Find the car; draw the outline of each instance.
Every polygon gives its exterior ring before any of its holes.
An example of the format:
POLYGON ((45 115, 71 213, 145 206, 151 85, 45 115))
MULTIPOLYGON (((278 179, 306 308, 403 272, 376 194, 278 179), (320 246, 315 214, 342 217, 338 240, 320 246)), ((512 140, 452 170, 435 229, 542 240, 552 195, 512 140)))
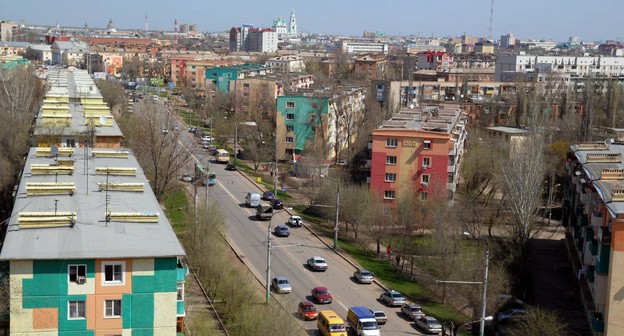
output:
POLYGON ((424 316, 417 318, 415 321, 415 325, 419 328, 424 332, 428 334, 437 334, 441 332, 442 332, 442 327, 438 320, 433 317, 429 316, 424 316))
POLYGON ((208 144, 210 143, 203 143, 202 146, 204 149, 211 150, 212 146, 213 147, 215 146, 208 144))
POLYGON ((333 298, 332 297, 329 291, 326 287, 318 287, 312 288, 311 293, 314 300, 314 301, 320 304, 327 304, 332 303, 333 298))
POLYGON ((514 308, 498 313, 497 316, 497 321, 500 323, 504 323, 516 320, 517 319, 526 318, 528 312, 524 309, 514 308))
POLYGON ((204 136, 200 136, 202 137, 200 138, 202 142, 208 142, 212 141, 212 138, 211 137, 207 135, 202 135, 204 136))
POLYGON ((321 257, 317 256, 313 256, 307 260, 307 263, 308 267, 314 271, 326 271, 328 267, 328 266, 325 260, 321 257))
POLYGON ((236 166, 232 163, 228 163, 227 165, 226 163, 225 170, 232 171, 236 171, 236 166))
POLYGON ((180 181, 187 182, 192 182, 193 178, 192 177, 190 174, 183 174, 180 179, 182 180, 180 181))
POLYGON ((271 201, 271 205, 273 208, 274 209, 283 209, 283 201, 279 199, 275 198, 272 200, 271 201))
POLYGON ((277 276, 272 279, 271 285, 271 289, 277 293, 282 294, 292 293, 292 288, 287 278, 282 276, 277 276))
POLYGON ((162 128, 162 133, 166 134, 169 133, 169 129, 167 128, 162 128))
POLYGON ((369 309, 374 316, 379 326, 380 325, 386 324, 387 320, 387 316, 383 310, 376 308, 369 308, 369 309))
POLYGON ((298 313, 300 317, 304 320, 308 321, 309 320, 313 320, 317 319, 318 315, 318 311, 317 309, 312 302, 305 300, 307 301, 301 301, 298 305, 298 313))
POLYGON ((392 306, 400 306, 404 304, 405 302, 405 298, 400 292, 393 290, 388 290, 386 291, 380 295, 379 300, 386 303, 387 305, 392 306))
POLYGON ((291 226, 292 227, 299 227, 303 225, 303 222, 300 216, 293 215, 288 219, 287 224, 291 226))
POLYGON ((373 273, 367 270, 363 269, 359 269, 354 272, 353 276, 355 280, 359 283, 364 284, 370 284, 374 281, 374 277, 373 273))
POLYGON ((262 199, 265 200, 270 201, 274 199, 275 197, 274 193, 270 191, 265 191, 262 195, 262 199))
POLYGON ((282 237, 288 237, 290 234, 288 227, 285 225, 278 225, 274 228, 274 232, 275 236, 282 237))
POLYGON ((425 316, 424 312, 423 312, 421 307, 419 305, 407 303, 404 303, 401 307, 401 312, 402 312, 404 316, 409 317, 407 318, 411 320, 415 320, 417 319, 425 316))
POLYGON ((196 133, 197 131, 197 127, 191 127, 187 129, 189 130, 188 131, 191 133, 196 133))

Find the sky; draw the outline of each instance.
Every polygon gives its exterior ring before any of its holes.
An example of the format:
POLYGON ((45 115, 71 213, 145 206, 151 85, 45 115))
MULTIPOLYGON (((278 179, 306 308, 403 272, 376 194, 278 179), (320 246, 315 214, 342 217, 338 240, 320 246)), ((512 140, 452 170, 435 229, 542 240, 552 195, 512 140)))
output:
MULTIPOLYGON (((426 0, 320 0, 306 1, 260 0, 219 1, 201 0, 110 0, 106 1, 94 0, 17 1, 3 0, 0 4, 0 20, 10 20, 27 24, 73 26, 105 27, 111 18, 118 29, 143 29, 147 11, 149 30, 173 30, 175 18, 180 23, 197 24, 199 32, 215 32, 228 30, 235 25, 250 24, 259 27, 270 27, 276 17, 289 18, 291 10, 295 11, 299 31, 323 34, 361 36, 364 31, 376 31, 391 35, 436 36, 440 37, 466 34, 474 36, 486 36, 490 19, 491 0, 448 0, 444 1, 426 0)), ((621 24, 621 16, 624 11, 624 0, 494 0, 493 37, 497 40, 502 34, 513 33, 518 38, 528 38, 567 41, 570 36, 576 36, 586 42, 610 40, 624 41, 624 28, 621 24)))

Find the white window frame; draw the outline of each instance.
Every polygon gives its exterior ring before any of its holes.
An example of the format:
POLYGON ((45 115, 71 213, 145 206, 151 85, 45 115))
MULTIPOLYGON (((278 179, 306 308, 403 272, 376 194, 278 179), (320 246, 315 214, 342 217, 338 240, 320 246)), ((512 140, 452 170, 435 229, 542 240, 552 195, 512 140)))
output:
POLYGON ((386 147, 390 148, 394 148, 398 147, 398 139, 396 138, 386 138, 386 147))
POLYGON ((396 165, 398 160, 397 157, 398 156, 393 156, 387 155, 386 158, 386 165, 396 165), (393 161, 395 162, 390 162, 393 161), (392 159, 393 158, 395 159, 392 159))
POLYGON ((425 183, 429 184, 431 180, 431 179, 429 174, 425 174, 421 175, 421 183, 425 183))
POLYGON ((426 149, 431 149, 431 141, 429 140, 424 140, 423 143, 423 148, 426 149))
POLYGON ((427 200, 428 196, 428 192, 424 191, 421 194, 421 200, 427 200))
POLYGON ((104 318, 108 319, 115 318, 122 318, 122 300, 118 299, 114 299, 110 300, 104 300, 104 318), (119 301, 119 310, 118 315, 115 315, 115 302, 119 301), (108 309, 107 305, 110 303, 112 304, 111 309, 111 315, 108 315, 108 309))
POLYGON ((185 299, 185 295, 184 291, 185 287, 185 283, 183 282, 178 282, 177 285, 177 294, 176 292, 177 297, 177 301, 184 301, 185 299))
POLYGON ((117 285, 125 285, 125 274, 126 266, 125 261, 111 261, 107 262, 102 262, 102 286, 117 285), (115 266, 120 264, 121 268, 121 280, 117 280, 107 281, 106 278, 106 266, 113 266, 113 278, 115 273, 114 270, 114 266, 115 266))
POLYGON ((294 132, 294 126, 292 125, 286 125, 286 132, 294 132))
POLYGON ((297 106, 296 105, 295 101, 286 101, 286 108, 289 109, 293 109, 297 106))
POLYGON ((395 191, 393 190, 385 190, 384 193, 384 199, 395 199, 395 191))
POLYGON ((423 157, 423 159, 422 163, 424 167, 426 166, 427 168, 431 167, 431 158, 429 157, 423 157))
POLYGON ((69 300, 68 302, 67 319, 70 320, 82 320, 86 319, 86 301, 84 300, 69 300), (79 315, 80 311, 79 307, 80 303, 82 303, 84 316, 80 316, 74 317, 71 316, 72 308, 72 303, 76 305, 76 307, 74 308, 78 315, 79 315))
POLYGON ((290 136, 286 136, 285 139, 285 143, 290 144, 294 142, 294 137, 290 136))
POLYGON ((68 267, 68 282, 72 282, 77 283, 77 280, 72 281, 70 276, 72 267, 76 267, 76 280, 80 273, 79 270, 80 267, 84 267, 84 275, 86 279, 87 273, 87 265, 85 264, 69 264, 68 267))
POLYGON ((396 182, 396 173, 385 173, 385 182, 396 182))

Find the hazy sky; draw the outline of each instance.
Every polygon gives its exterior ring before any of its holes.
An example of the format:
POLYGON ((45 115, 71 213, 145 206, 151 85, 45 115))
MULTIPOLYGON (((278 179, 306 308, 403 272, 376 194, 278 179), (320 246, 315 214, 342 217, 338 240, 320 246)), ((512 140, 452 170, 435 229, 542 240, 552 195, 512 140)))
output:
MULTIPOLYGON (((110 17, 118 29, 131 28, 143 28, 146 10, 150 29, 173 30, 174 18, 180 23, 197 24, 199 31, 217 32, 245 23, 268 28, 278 16, 288 18, 292 9, 296 14, 299 31, 338 35, 361 35, 363 31, 379 31, 390 35, 455 36, 465 33, 476 36, 485 36, 489 24, 491 0, 391 0, 387 1, 359 0, 314 0, 310 1, 258 0, 221 1, 199 0, 107 0, 57 0, 53 1, 1 0, 0 5, 0 20, 22 21, 27 24, 76 26, 105 27, 110 17)), ((577 36, 585 41, 616 39, 624 40, 624 28, 621 17, 624 12, 624 0, 495 0, 493 27, 493 36, 498 39, 501 34, 513 33, 519 38, 553 39, 559 41, 567 40, 569 36, 577 36)))

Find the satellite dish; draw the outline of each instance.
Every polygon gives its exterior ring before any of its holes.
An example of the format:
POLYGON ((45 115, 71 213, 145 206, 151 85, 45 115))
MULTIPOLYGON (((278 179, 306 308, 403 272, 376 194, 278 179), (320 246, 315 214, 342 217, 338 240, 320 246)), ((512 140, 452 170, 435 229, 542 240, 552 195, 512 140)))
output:
POLYGON ((101 125, 105 125, 106 123, 107 118, 104 116, 100 116, 99 120, 100 124, 101 125))
POLYGON ((59 150, 57 145, 52 145, 51 148, 51 157, 58 157, 59 150))

